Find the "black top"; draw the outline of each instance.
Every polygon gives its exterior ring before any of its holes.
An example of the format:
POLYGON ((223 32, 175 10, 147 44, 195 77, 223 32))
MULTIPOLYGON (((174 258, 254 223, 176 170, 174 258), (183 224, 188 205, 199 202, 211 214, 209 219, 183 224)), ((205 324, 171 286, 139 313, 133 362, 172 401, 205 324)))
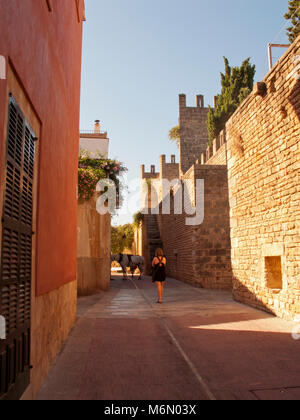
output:
POLYGON ((153 281, 156 282, 164 282, 166 279, 166 266, 163 262, 163 259, 166 257, 157 257, 159 261, 159 263, 155 264, 153 268, 153 281))

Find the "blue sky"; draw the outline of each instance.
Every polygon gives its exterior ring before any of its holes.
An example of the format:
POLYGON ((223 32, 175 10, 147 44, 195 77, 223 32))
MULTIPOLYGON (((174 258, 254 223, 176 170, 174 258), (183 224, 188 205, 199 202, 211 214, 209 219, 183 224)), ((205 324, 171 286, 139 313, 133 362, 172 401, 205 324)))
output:
MULTIPOLYGON (((223 56, 227 57, 232 65, 240 65, 244 59, 250 57, 257 68, 256 81, 261 80, 268 71, 267 46, 268 42, 287 43, 284 27, 287 23, 283 16, 289 6, 287 0, 140 0, 85 0, 87 20, 84 26, 81 115, 81 129, 92 129, 94 119, 100 119, 104 129, 108 131, 110 140, 110 157, 120 159, 129 169, 129 179, 138 178, 141 163, 148 167, 152 164, 159 165, 159 155, 177 154, 177 148, 168 139, 168 131, 178 122, 178 94, 186 93, 188 105, 194 106, 196 94, 203 94, 205 98, 205 105, 212 104, 214 95, 220 92, 220 72, 224 70, 223 56)), ((126 214, 116 219, 114 223, 125 223, 131 220, 131 214, 126 214)))

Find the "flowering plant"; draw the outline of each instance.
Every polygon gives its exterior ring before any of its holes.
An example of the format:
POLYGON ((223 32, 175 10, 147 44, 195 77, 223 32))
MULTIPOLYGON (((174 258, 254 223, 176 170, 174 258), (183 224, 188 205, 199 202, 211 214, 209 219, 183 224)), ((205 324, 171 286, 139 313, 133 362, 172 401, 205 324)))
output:
POLYGON ((115 160, 107 159, 103 158, 100 154, 93 158, 87 151, 81 150, 79 157, 78 184, 78 199, 86 201, 90 200, 93 196, 96 190, 97 183, 102 179, 111 179, 115 184, 119 194, 120 189, 120 178, 121 173, 126 172, 127 168, 122 163, 115 160))

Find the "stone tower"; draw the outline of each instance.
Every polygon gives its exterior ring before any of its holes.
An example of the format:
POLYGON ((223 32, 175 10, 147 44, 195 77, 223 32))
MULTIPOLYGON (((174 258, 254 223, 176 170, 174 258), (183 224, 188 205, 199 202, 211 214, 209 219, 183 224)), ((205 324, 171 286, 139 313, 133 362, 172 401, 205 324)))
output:
POLYGON ((201 154, 206 151, 209 138, 207 126, 207 120, 209 109, 204 107, 204 95, 196 95, 196 107, 187 107, 186 102, 186 95, 182 93, 179 97, 179 114, 180 136, 180 142, 179 146, 180 156, 180 169, 181 175, 185 174, 197 160, 201 158, 201 154))

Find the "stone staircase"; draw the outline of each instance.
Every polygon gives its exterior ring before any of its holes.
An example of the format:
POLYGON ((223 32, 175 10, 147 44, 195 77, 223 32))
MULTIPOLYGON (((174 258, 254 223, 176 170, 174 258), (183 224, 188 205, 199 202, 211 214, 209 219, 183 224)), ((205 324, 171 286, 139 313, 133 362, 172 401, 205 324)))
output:
POLYGON ((145 216, 145 220, 147 232, 149 255, 150 261, 152 261, 155 255, 155 252, 157 248, 163 248, 163 244, 161 239, 156 215, 151 215, 151 214, 145 216))

